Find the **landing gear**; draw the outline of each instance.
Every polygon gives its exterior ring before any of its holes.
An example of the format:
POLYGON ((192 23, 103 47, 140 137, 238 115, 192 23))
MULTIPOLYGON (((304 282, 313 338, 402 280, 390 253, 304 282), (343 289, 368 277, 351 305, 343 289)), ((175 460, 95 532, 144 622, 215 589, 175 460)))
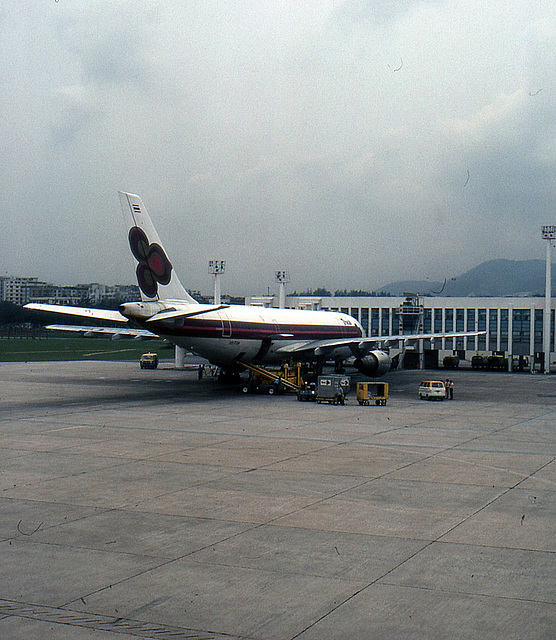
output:
POLYGON ((240 375, 237 371, 221 370, 218 376, 218 382, 224 384, 229 384, 236 383, 236 384, 240 382, 240 375))
POLYGON ((315 371, 316 377, 317 377, 323 374, 323 369, 325 364, 325 360, 324 356, 317 356, 317 358, 315 364, 315 371))
POLYGON ((336 360, 335 358, 334 372, 335 374, 339 374, 341 375, 345 374, 344 362, 342 358, 337 358, 336 360))

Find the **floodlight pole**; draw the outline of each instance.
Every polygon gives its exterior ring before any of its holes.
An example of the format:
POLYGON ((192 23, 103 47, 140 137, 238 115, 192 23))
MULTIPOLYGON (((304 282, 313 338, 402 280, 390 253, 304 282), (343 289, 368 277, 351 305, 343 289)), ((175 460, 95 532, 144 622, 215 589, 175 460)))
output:
POLYGON ((220 277, 225 271, 226 265, 226 261, 222 260, 210 260, 208 269, 210 274, 214 275, 214 304, 217 305, 221 303, 220 277))
POLYGON ((551 251, 552 243, 556 238, 556 226, 548 225, 542 226, 542 237, 546 242, 546 261, 545 284, 545 305, 543 317, 543 340, 544 362, 544 374, 550 373, 551 333, 551 251))
POLYGON ((283 270, 278 270, 280 271, 275 271, 275 280, 279 285, 279 308, 285 308, 286 304, 286 286, 290 281, 289 275, 287 271, 283 270))

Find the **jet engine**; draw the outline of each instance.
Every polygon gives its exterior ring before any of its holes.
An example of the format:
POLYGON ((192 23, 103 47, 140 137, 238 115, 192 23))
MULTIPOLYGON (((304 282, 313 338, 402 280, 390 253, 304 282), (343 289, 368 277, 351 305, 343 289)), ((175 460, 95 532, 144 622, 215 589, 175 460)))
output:
POLYGON ((385 374, 390 370, 391 360, 388 354, 379 350, 369 352, 366 356, 355 359, 354 365, 361 374, 371 377, 379 377, 385 374))

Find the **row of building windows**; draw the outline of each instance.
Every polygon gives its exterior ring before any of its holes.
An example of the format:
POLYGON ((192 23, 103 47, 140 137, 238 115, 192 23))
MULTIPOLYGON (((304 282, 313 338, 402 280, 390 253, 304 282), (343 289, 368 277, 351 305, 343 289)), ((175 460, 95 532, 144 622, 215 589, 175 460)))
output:
MULTIPOLYGON (((544 309, 540 308, 424 308, 421 317, 421 326, 408 329, 401 318, 397 307, 328 307, 323 305, 321 309, 346 313, 359 321, 368 336, 374 337, 421 332, 427 333, 477 331, 485 331, 485 335, 472 337, 442 340, 442 349, 467 349, 479 351, 509 351, 515 355, 528 354, 543 350, 543 331, 544 309)), ((550 338, 551 350, 555 350, 555 310, 551 309, 551 334, 550 338)))
POLYGON ((137 285, 119 285, 109 286, 96 283, 68 286, 56 285, 40 281, 35 277, 21 277, 1 276, 0 281, 0 300, 21 306, 31 302, 73 305, 92 304, 99 304, 106 300, 118 299, 123 302, 136 300, 139 296, 139 291, 137 285))

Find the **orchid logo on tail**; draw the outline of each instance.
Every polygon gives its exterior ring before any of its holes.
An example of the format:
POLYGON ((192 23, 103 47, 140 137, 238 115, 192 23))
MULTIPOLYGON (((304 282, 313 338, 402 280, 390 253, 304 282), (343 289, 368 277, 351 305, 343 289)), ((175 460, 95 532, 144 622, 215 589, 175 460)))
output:
POLYGON ((165 285, 169 283, 171 278, 172 266, 162 247, 158 244, 154 243, 150 243, 144 231, 140 228, 136 226, 130 229, 129 234, 129 242, 132 253, 138 262, 136 270, 137 280, 140 288, 147 297, 152 298, 156 297, 158 290, 158 284, 165 285))

